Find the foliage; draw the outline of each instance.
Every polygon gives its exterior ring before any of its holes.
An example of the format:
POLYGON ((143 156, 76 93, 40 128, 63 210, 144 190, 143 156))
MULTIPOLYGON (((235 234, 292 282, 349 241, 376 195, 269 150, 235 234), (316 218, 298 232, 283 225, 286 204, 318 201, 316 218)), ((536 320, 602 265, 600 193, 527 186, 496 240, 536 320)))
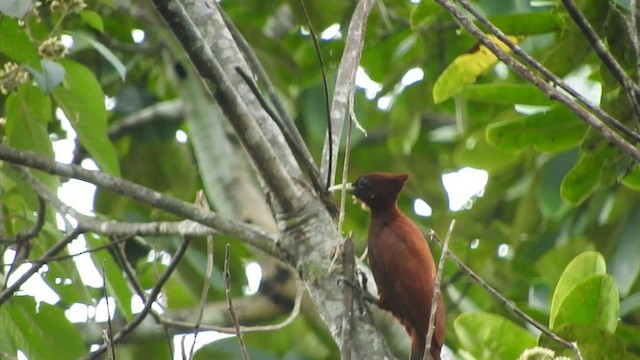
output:
MULTIPOLYGON (((353 130, 348 179, 369 171, 407 172, 412 176, 399 206, 409 214, 415 199, 425 199, 433 210, 432 216, 412 218, 442 234, 454 217, 457 223, 450 247, 466 264, 525 312, 567 340, 576 341, 585 359, 634 359, 640 356, 640 231, 640 168, 631 156, 609 142, 574 113, 502 65, 434 1, 380 0, 368 20, 361 67, 379 88, 359 88, 355 95, 355 113, 368 134, 353 130), (488 184, 461 211, 451 211, 441 176, 469 166, 488 171, 488 184), (404 77, 419 68, 423 78, 404 77)), ((226 217, 258 225, 275 234, 276 227, 254 175, 223 115, 211 102, 183 49, 149 2, 59 0, 27 5, 28 1, 0 2, 0 105, 1 145, 97 169, 192 203, 199 188, 203 188, 213 209, 226 217), (251 188, 233 199, 225 192, 233 185, 251 188), (76 144, 72 154, 59 154, 64 141, 76 144), (245 174, 246 183, 225 183, 236 173, 245 174), (158 110, 179 100, 179 112, 158 110), (148 121, 127 125, 146 111, 148 121), (72 48, 60 47, 62 38, 74 40, 72 48), (133 39, 142 30, 144 41, 133 39)), ((104 321, 91 315, 86 323, 69 321, 64 312, 81 303, 95 310, 107 292, 117 328, 135 318, 132 302, 136 282, 144 290, 152 289, 181 242, 177 235, 137 236, 118 247, 121 237, 97 232, 87 232, 76 241, 101 250, 85 255, 104 276, 104 285, 83 282, 88 269, 66 257, 50 262, 38 274, 59 299, 45 304, 32 294, 18 292, 0 308, 0 358, 14 357, 19 349, 30 359, 79 357, 87 354, 93 344, 101 344, 104 321), (130 263, 136 281, 125 271, 130 263)), ((231 291, 245 325, 265 325, 282 321, 294 305, 295 275, 267 255, 228 235, 215 235, 212 276, 204 270, 208 252, 204 240, 192 243, 162 292, 163 315, 197 314, 204 282, 211 286, 205 295, 210 322, 229 327, 223 271, 225 244, 231 243, 231 291), (256 260, 263 266, 263 279, 258 294, 246 294, 245 265, 256 260)), ((256 54, 318 164, 327 130, 321 76, 307 24, 297 1, 224 1, 220 4, 256 54)), ((630 129, 636 129, 638 118, 623 89, 558 0, 542 6, 528 1, 477 0, 472 4, 550 71, 572 83, 594 103, 630 129)), ((550 349, 558 356, 571 356, 570 351, 534 331, 448 261, 443 276, 447 323, 446 345, 459 356, 470 359, 514 359, 535 345, 550 349)), ((42 210, 30 184, 5 160, 0 167, 0 230, 3 284, 14 269, 10 255, 19 250, 16 261, 40 259, 75 226, 77 221, 56 215, 60 207, 48 202, 41 231, 24 243, 16 241, 36 225, 42 210)), ((340 350, 310 302, 304 301, 303 311, 290 326, 271 332, 245 335, 251 359, 338 359, 340 350)), ((578 0, 580 10, 630 78, 637 79, 638 53, 626 22, 631 13, 628 1, 578 0)), ((314 30, 323 35, 320 47, 332 91, 355 2, 307 0, 306 5, 314 30), (339 24, 339 33, 331 38, 322 31, 339 24)), ((133 223, 182 220, 167 212, 99 187, 91 201, 97 219, 133 223)), ((115 346, 119 358, 168 358, 169 345, 159 323, 133 331, 125 344, 115 346)), ((343 228, 353 232, 357 254, 365 250, 368 215, 349 203, 343 228)), ((240 358, 234 338, 211 343, 196 353, 195 358, 240 358)), ((40 172, 33 172, 51 193, 79 183, 40 172)), ((404 358, 408 347, 390 340, 395 355, 404 358)), ((168 328, 171 335, 194 329, 168 328)), ((66 246, 57 256, 70 255, 66 246)), ((342 141, 341 161, 347 149, 342 141)))

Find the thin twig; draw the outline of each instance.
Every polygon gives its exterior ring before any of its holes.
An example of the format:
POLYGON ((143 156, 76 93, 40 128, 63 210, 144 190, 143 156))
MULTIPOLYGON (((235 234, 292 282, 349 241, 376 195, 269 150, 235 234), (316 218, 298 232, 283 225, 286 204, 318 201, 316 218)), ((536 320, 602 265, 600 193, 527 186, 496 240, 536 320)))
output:
MULTIPOLYGON (((441 282, 444 264, 448 250, 448 245, 454 229, 455 223, 455 219, 452 219, 449 226, 442 249, 442 252, 439 261, 435 281, 433 298, 432 299, 428 330, 426 337, 425 351, 423 357, 424 360, 428 360, 429 352, 430 354, 432 340, 435 329, 436 313, 437 312, 438 300, 441 295, 441 282)), ((439 321, 443 321, 443 319, 439 319, 439 321)))
MULTIPOLYGON (((348 122, 347 129, 347 134, 346 138, 345 151, 342 175, 342 184, 341 189, 340 208, 338 218, 338 231, 342 234, 342 228, 344 220, 347 194, 346 189, 348 181, 348 171, 350 156, 350 150, 351 138, 352 132, 353 118, 348 122)), ((340 252, 338 247, 334 253, 332 260, 330 264, 328 272, 331 272, 336 262, 340 252)), ((344 245, 345 240, 339 245, 344 245)), ((350 115, 356 115, 351 113, 350 111, 350 115)))
MULTIPOLYGON (((341 191, 340 208, 338 222, 338 231, 342 234, 342 226, 344 221, 346 201, 347 195, 346 188, 348 181, 348 173, 350 158, 351 142, 353 123, 355 120, 355 113, 350 111, 350 116, 351 118, 347 125, 347 129, 343 167, 342 174, 342 184, 341 191)), ((350 107, 353 105, 350 100, 350 107)))
MULTIPOLYGON (((310 36, 313 42, 320 69, 322 79, 324 100, 325 100, 325 109, 327 124, 327 133, 330 137, 333 132, 332 129, 332 123, 330 113, 329 101, 328 84, 324 63, 317 36, 315 32, 305 5, 303 0, 299 0, 299 3, 309 29, 310 36)), ((325 187, 327 190, 331 185, 332 162, 328 163, 328 169, 325 187)), ((331 141, 328 147, 329 158, 333 159, 334 150, 337 151, 337 147, 335 150, 331 141)))
POLYGON ((194 355, 195 349, 196 340, 201 327, 201 323, 206 303, 213 270, 213 237, 209 236, 207 239, 207 256, 206 275, 201 296, 197 319, 194 326, 193 341, 191 346, 189 355, 189 359, 192 359, 194 355))
MULTIPOLYGON (((505 297, 497 290, 491 286, 465 264, 449 250, 444 251, 450 259, 451 258, 461 270, 468 274, 472 279, 493 296, 504 306, 518 316, 539 330, 548 337, 561 344, 574 352, 578 360, 582 360, 583 359, 579 349, 576 343, 567 341, 556 334, 547 327, 539 322, 535 320, 521 310, 510 300, 505 297)), ((435 232, 431 231, 427 236, 438 243, 438 245, 444 248, 444 245, 435 232)))
MULTIPOLYGON (((540 89, 551 98, 557 100, 616 146, 622 151, 628 154, 637 161, 640 161, 640 151, 611 129, 599 119, 579 105, 565 94, 541 79, 534 74, 527 68, 504 51, 493 41, 486 36, 468 17, 449 0, 434 0, 439 4, 448 12, 468 31, 483 45, 488 49, 500 60, 525 79, 540 89)), ((458 0, 461 4, 466 2, 466 0, 458 0)))
MULTIPOLYGON (((352 344, 352 335, 353 313, 354 291, 353 287, 347 286, 345 289, 346 293, 344 297, 344 306, 345 310, 342 325, 341 332, 342 344, 341 348, 342 360, 351 360, 352 344)), ((355 284, 355 258, 352 237, 351 233, 345 238, 343 249, 343 273, 342 275, 346 281, 355 284)))
POLYGON ((632 43, 634 48, 636 59, 636 78, 640 77, 640 33, 637 26, 640 21, 639 17, 640 15, 640 1, 636 0, 630 0, 630 13, 629 26, 632 43))
MULTIPOLYGON (((262 332, 271 332, 279 330, 291 324, 299 314, 304 293, 304 286, 298 282, 296 283, 297 291, 293 308, 288 317, 280 323, 271 325, 253 326, 239 326, 241 333, 262 332)), ((236 327, 226 327, 203 324, 199 325, 201 330, 208 330, 215 331, 227 334, 236 334, 236 327)), ((193 328, 196 324, 189 322, 164 318, 162 322, 174 326, 185 328, 193 328)))
MULTIPOLYGON (((129 262, 125 252, 124 246, 120 244, 115 246, 113 253, 119 264, 121 269, 124 271, 126 278, 131 287, 135 290, 136 294, 141 298, 143 302, 147 302, 147 296, 145 291, 138 279, 136 272, 130 262, 129 262)), ((157 324, 163 324, 163 331, 169 352, 169 357, 171 357, 173 353, 173 344, 172 337, 167 326, 162 323, 160 316, 154 309, 150 309, 149 313, 157 324)), ((164 309, 163 304, 157 304, 164 309)), ((110 238, 110 242, 113 243, 113 242, 110 238)))
MULTIPOLYGON (((156 300, 162 289, 162 288, 176 268, 186 251, 190 242, 189 237, 184 237, 167 268, 159 278, 155 286, 151 290, 142 310, 134 319, 134 320, 127 324, 113 336, 112 340, 114 344, 117 343, 123 339, 142 323, 151 310, 153 304, 156 300)), ((83 358, 84 360, 89 359, 97 359, 107 350, 104 344, 97 349, 83 358)))
MULTIPOLYGON (((517 55, 533 68, 542 74, 555 85, 565 91, 579 102, 586 108, 607 123, 617 129, 635 142, 640 142, 640 134, 639 134, 626 126, 596 105, 592 103, 578 92, 561 79, 546 68, 530 55, 524 51, 476 9, 466 0, 458 0, 462 7, 466 10, 473 16, 486 28, 513 51, 513 53, 517 55)), ((534 82, 525 77, 530 82, 537 86, 534 82)))
MULTIPOLYGON (((118 244, 129 241, 131 238, 131 236, 127 236, 112 241, 108 244, 97 246, 93 248, 89 248, 79 252, 72 254, 66 255, 54 256, 44 260, 48 263, 59 261, 69 260, 81 255, 100 251, 106 249, 111 248, 118 244)), ((20 261, 16 264, 20 265, 24 263, 33 263, 39 261, 37 260, 25 259, 20 261)))
POLYGON ((111 315, 109 305, 109 300, 107 288, 107 279, 104 261, 102 265, 103 287, 103 296, 105 300, 107 313, 107 329, 103 330, 104 345, 108 348, 108 358, 111 360, 116 360, 115 350, 114 345, 112 340, 113 334, 111 319, 111 315))
POLYGON ((21 257, 28 260, 31 245, 29 243, 30 240, 38 235, 44 225, 46 209, 46 201, 40 196, 38 196, 38 208, 35 225, 30 229, 17 235, 13 241, 16 243, 15 256, 5 275, 6 280, 3 284, 1 289, 5 290, 8 283, 8 280, 18 264, 15 260, 21 257))
POLYGON ((49 258, 64 250, 69 243, 83 233, 83 229, 76 227, 76 228, 45 252, 41 258, 33 263, 30 269, 29 269, 18 279, 10 286, 0 293, 0 305, 7 301, 19 287, 23 284, 45 264, 49 258))
POLYGON ((563 4, 574 21, 593 48, 595 52, 609 70, 613 76, 624 88, 636 117, 640 121, 640 106, 638 103, 638 97, 640 94, 640 90, 636 84, 629 78, 623 68, 608 50, 598 35, 577 6, 573 0, 562 0, 563 4))
POLYGON ((225 291, 227 300, 227 304, 235 329, 235 331, 243 359, 244 360, 250 360, 247 352, 246 346, 243 339, 238 320, 236 315, 231 296, 231 284, 230 277, 229 264, 230 244, 227 243, 225 250, 224 273, 225 287, 225 291))

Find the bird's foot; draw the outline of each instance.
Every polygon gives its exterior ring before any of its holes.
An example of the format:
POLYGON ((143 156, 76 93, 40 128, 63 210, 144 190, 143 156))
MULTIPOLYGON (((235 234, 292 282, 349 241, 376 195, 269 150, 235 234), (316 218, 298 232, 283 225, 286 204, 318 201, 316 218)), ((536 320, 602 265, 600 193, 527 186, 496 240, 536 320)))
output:
POLYGON ((341 277, 338 280, 338 285, 346 285, 350 287, 354 292, 358 300, 359 307, 362 314, 366 313, 367 303, 374 304, 378 304, 378 298, 368 292, 366 285, 366 276, 363 278, 361 273, 361 283, 360 283, 341 277))

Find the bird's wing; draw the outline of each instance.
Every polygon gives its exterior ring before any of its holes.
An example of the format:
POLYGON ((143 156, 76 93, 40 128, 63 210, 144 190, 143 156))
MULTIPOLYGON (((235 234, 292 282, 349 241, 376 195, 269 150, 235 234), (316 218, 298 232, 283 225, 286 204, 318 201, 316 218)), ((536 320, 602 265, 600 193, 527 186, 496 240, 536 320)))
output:
POLYGON ((389 297, 401 310, 404 324, 408 324, 422 335, 426 333, 431 307, 435 270, 433 260, 424 238, 414 224, 405 218, 392 223, 384 229, 382 236, 385 240, 385 251, 382 255, 383 266, 386 270, 386 281, 389 286, 389 297))

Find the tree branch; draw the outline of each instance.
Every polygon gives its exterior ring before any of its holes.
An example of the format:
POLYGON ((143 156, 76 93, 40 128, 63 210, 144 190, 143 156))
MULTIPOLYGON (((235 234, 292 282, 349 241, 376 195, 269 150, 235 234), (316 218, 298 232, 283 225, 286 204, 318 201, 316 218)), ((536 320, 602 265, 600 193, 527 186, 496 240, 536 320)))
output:
POLYGON ((485 27, 501 41, 505 44, 517 55, 532 67, 543 75, 554 84, 558 86, 580 102, 586 108, 607 123, 620 131, 635 142, 640 142, 640 135, 626 126, 596 105, 592 103, 561 79, 546 68, 512 41, 498 28, 469 3, 465 0, 459 0, 461 6, 473 16, 485 27))
POLYGON ((345 46, 337 74, 336 83, 331 106, 330 117, 332 125, 332 133, 328 135, 324 145, 322 156, 321 175, 323 179, 330 177, 330 185, 333 185, 335 177, 338 152, 343 125, 349 106, 349 96, 350 92, 354 91, 356 74, 360 61, 365 35, 368 16, 375 3, 375 0, 360 0, 356 6, 348 30, 345 46), (332 158, 329 158, 329 149, 330 145, 334 150, 332 158), (331 174, 329 174, 329 168, 331 168, 331 174))
MULTIPOLYGON (((142 310, 135 318, 116 333, 111 339, 114 344, 122 340, 139 325, 140 325, 152 309, 152 307, 164 285, 177 266, 187 249, 190 242, 189 238, 185 237, 181 243, 166 269, 157 281, 156 285, 151 290, 142 310)), ((104 344, 97 349, 82 359, 98 359, 107 349, 106 345, 104 344)))
POLYGON ((574 21, 593 48, 595 52, 609 70, 613 76, 624 88, 637 119, 640 120, 640 106, 638 103, 638 97, 640 94, 640 90, 636 84, 628 77, 622 67, 608 50, 604 44, 575 3, 573 0, 562 0, 563 4, 574 21))
POLYGON ((510 300, 505 297, 497 290, 490 285, 472 270, 463 262, 449 250, 445 247, 443 243, 435 232, 431 231, 430 233, 426 234, 430 239, 435 240, 438 245, 442 247, 447 256, 453 260, 459 268, 467 274, 477 283, 508 309, 521 318, 539 330, 545 335, 561 344, 574 352, 578 360, 582 360, 582 356, 579 349, 576 344, 563 339, 548 328, 525 313, 521 310, 510 300))
MULTIPOLYGON (((605 124, 592 114, 577 104, 565 94, 536 76, 527 68, 504 51, 499 48, 497 44, 490 39, 460 10, 450 0, 434 0, 439 4, 448 12, 468 31, 495 55, 499 59, 522 77, 543 91, 547 96, 561 103, 589 125, 614 144, 622 151, 626 153, 636 160, 640 162, 640 151, 628 142, 618 134, 613 131, 605 124)), ((469 4, 464 0, 458 0, 462 4, 469 4)))
POLYGON ((276 125, 269 120, 269 128, 258 126, 257 114, 263 114, 264 118, 269 119, 242 80, 235 72, 235 66, 246 67, 216 7, 208 7, 203 1, 196 1, 188 4, 189 11, 185 8, 185 4, 172 0, 153 0, 156 9, 169 25, 191 59, 202 77, 215 86, 214 96, 223 112, 233 127, 268 190, 272 192, 285 213, 294 213, 304 205, 298 195, 299 187, 292 180, 290 174, 300 174, 299 168, 293 166, 291 152, 285 151, 288 155, 277 156, 275 148, 282 149, 287 147, 276 125), (213 32, 216 28, 225 32, 216 34, 202 33, 200 28, 213 32), (241 98, 237 90, 241 87, 247 90, 247 95, 241 98), (249 98, 257 105, 250 111, 247 104, 249 98), (224 67, 230 67, 229 71, 225 71, 221 64, 224 60, 224 67), (237 80, 237 85, 231 82, 232 77, 237 80), (196 28, 196 22, 202 26, 196 28), (217 58, 214 53, 222 57, 217 58))
POLYGON ((222 233, 232 236, 273 256, 282 259, 285 255, 277 248, 277 241, 263 232, 245 224, 222 217, 213 212, 204 210, 187 202, 168 196, 156 191, 132 182, 114 177, 100 171, 88 170, 76 165, 64 164, 53 161, 45 157, 31 152, 21 151, 0 145, 0 159, 13 163, 30 167, 55 175, 79 179, 97 185, 134 200, 142 202, 163 210, 180 217, 187 218, 217 230, 222 233))
POLYGON ((0 293, 0 306, 10 298, 16 290, 34 274, 48 261, 48 259, 54 256, 61 251, 65 249, 68 244, 82 233, 82 228, 76 228, 57 243, 46 252, 43 255, 38 261, 33 262, 31 267, 15 282, 0 293))

